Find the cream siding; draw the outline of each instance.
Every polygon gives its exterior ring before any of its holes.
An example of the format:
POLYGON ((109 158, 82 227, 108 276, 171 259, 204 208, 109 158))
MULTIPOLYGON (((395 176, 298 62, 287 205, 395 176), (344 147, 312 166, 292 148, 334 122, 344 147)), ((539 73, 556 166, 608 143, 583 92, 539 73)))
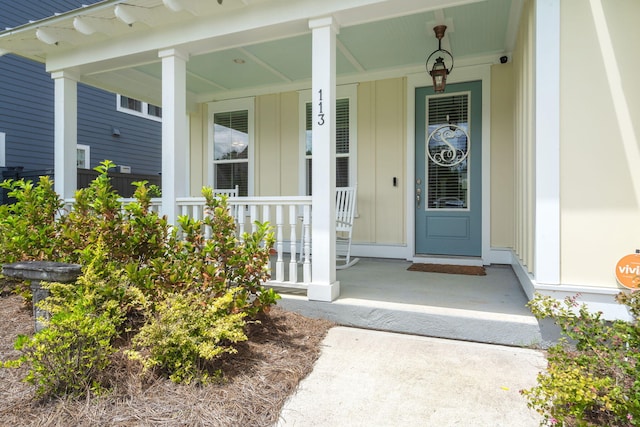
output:
POLYGON ((358 216, 354 228, 354 242, 371 242, 381 244, 406 244, 406 199, 405 195, 406 157, 406 80, 399 78, 362 83, 358 87, 358 216), (397 185, 392 185, 395 176, 397 185))
POLYGON ((636 47, 640 36, 640 3, 636 0, 566 0, 561 3, 561 186, 561 246, 562 283, 569 284, 616 287, 614 268, 618 259, 640 247, 640 228, 637 223, 640 216, 640 163, 638 159, 640 125, 640 84, 636 75, 640 65, 640 50, 636 47))
POLYGON ((515 195, 514 178, 515 174, 514 161, 514 102, 513 63, 507 63, 492 66, 491 73, 491 156, 491 247, 498 248, 514 248, 514 231, 515 195))
POLYGON ((280 185, 282 181, 281 172, 281 157, 283 141, 281 135, 281 123, 280 119, 281 111, 281 96, 278 94, 261 96, 256 98, 255 131, 255 178, 254 183, 255 195, 269 196, 280 195, 280 185))
POLYGON ((255 178, 254 187, 256 196, 285 196, 298 194, 299 137, 298 124, 298 92, 287 92, 283 93, 260 96, 256 98, 256 117, 255 178))
POLYGON ((513 57, 515 104, 514 114, 515 118, 514 128, 515 202, 515 229, 514 250, 515 254, 523 265, 530 273, 534 271, 534 213, 535 209, 534 196, 534 131, 534 114, 533 96, 534 88, 533 69, 534 65, 533 61, 534 49, 533 41, 534 25, 534 1, 529 1, 524 5, 515 49, 513 57))
POLYGON ((208 136, 207 129, 208 123, 207 116, 208 112, 207 104, 199 104, 196 112, 190 114, 189 121, 190 147, 190 196, 201 196, 201 190, 203 186, 207 185, 208 163, 209 156, 208 149, 208 136))
MULTIPOLYGON (((354 227, 354 243, 406 244, 406 189, 404 179, 406 171, 406 83, 404 78, 396 78, 359 84, 357 92, 357 126, 358 132, 357 153, 358 215, 354 227), (397 185, 392 185, 395 176, 397 185)), ((254 189, 257 196, 294 195, 299 194, 300 158, 298 92, 287 92, 256 97, 255 132, 255 162, 254 189)), ((192 169, 191 190, 192 195, 199 195, 202 185, 208 185, 210 169, 208 114, 205 103, 191 117, 191 165, 192 169)))

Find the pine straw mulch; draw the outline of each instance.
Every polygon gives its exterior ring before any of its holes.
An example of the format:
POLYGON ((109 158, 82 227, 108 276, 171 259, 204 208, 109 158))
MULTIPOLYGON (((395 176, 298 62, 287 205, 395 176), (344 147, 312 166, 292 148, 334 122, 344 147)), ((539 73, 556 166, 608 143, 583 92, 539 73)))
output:
MULTIPOLYGON (((81 399, 62 399, 39 401, 34 397, 34 387, 21 381, 27 371, 25 366, 15 369, 0 368, 0 426, 245 426, 273 426, 277 421, 283 404, 295 390, 299 382, 310 373, 321 349, 321 343, 332 323, 324 320, 311 319, 275 307, 259 324, 251 324, 248 331, 249 341, 237 345, 238 353, 227 357, 221 361, 225 376, 222 383, 205 386, 191 386, 177 385, 158 377, 141 379, 132 363, 121 356, 115 360, 116 372, 112 373, 115 386, 107 396, 81 399)), ((12 347, 17 334, 33 334, 33 317, 20 296, 5 293, 0 295, 0 360, 15 358, 19 355, 12 347)))

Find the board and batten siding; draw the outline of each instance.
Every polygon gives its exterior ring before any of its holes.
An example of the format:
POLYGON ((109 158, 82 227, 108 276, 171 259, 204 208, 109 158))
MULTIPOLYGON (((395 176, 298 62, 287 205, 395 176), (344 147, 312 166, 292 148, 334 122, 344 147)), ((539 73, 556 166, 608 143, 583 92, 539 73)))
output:
POLYGON ((354 228, 354 242, 400 245, 406 244, 406 166, 406 86, 406 81, 402 78, 390 79, 359 83, 358 88, 358 187, 357 210, 358 215, 354 228), (396 178, 396 186, 393 185, 393 178, 396 178))
POLYGON ((514 101, 513 62, 503 64, 496 64, 491 67, 491 145, 490 150, 491 168, 490 172, 491 194, 491 237, 490 243, 492 248, 514 248, 515 221, 515 196, 514 135, 514 101))
MULTIPOLYGON (((403 77, 359 84, 357 90, 357 165, 358 205, 354 228, 354 243, 406 245, 406 185, 404 181, 406 174, 406 83, 403 77), (396 187, 392 184, 396 176, 396 187)), ((299 95, 296 91, 259 96, 255 98, 255 108, 254 187, 256 196, 283 196, 298 195, 300 190, 299 179, 303 174, 300 169, 299 95)), ((208 185, 212 160, 208 147, 208 111, 206 104, 190 115, 191 149, 191 194, 197 195, 203 185, 208 185)))
POLYGON ((535 271, 534 249, 535 191, 534 185, 535 175, 535 163, 534 159, 535 147, 534 126, 535 128, 534 83, 533 71, 534 67, 534 1, 529 1, 524 6, 513 56, 515 98, 514 121, 514 155, 515 179, 514 183, 515 193, 515 220, 514 252, 523 266, 530 274, 535 271))

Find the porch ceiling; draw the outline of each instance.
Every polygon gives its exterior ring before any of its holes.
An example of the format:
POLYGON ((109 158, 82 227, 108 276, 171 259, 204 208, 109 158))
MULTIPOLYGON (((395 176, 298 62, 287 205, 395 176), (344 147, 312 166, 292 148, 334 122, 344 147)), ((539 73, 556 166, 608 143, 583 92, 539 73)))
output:
POLYGON ((441 22, 448 26, 442 45, 455 56, 456 67, 479 63, 494 63, 511 52, 523 0, 327 0, 224 0, 222 6, 213 0, 126 0, 106 0, 76 10, 0 32, 0 53, 13 53, 46 63, 51 72, 65 67, 78 71, 82 82, 160 105, 161 101, 161 64, 157 53, 160 49, 176 47, 190 53, 187 69, 187 89, 190 102, 201 102, 276 91, 309 88, 311 79, 311 33, 307 25, 309 17, 333 15, 341 25, 337 39, 337 69, 338 83, 424 72, 424 62, 429 53, 438 47, 432 28, 441 22))

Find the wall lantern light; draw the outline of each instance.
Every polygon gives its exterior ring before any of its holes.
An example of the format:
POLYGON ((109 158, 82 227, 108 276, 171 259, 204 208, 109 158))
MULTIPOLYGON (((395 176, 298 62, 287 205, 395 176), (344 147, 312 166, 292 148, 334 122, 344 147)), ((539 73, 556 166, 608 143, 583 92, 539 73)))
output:
POLYGON ((444 92, 446 84, 446 79, 448 75, 453 69, 454 61, 452 54, 441 47, 441 41, 444 36, 447 26, 445 25, 439 25, 434 28, 435 35, 438 40, 438 49, 431 53, 427 59, 426 66, 427 72, 432 76, 434 92, 439 93, 444 92), (448 69, 446 64, 442 55, 447 55, 450 59, 451 65, 448 69), (435 59, 432 61, 435 56, 435 59))

